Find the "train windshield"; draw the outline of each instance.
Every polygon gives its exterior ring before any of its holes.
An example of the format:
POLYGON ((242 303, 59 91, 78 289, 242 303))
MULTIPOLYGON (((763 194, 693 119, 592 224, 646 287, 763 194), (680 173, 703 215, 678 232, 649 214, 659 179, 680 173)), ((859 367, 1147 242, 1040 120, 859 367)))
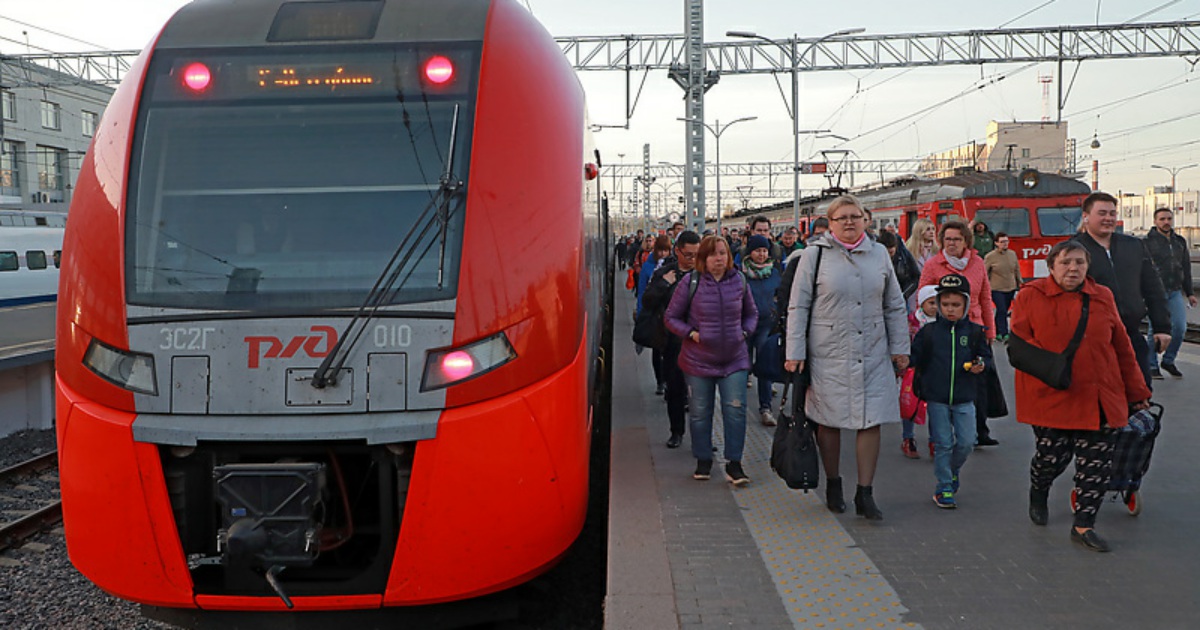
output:
POLYGON ((1017 237, 1031 236, 1029 211, 1024 208, 999 208, 997 209, 980 209, 975 214, 974 221, 984 223, 993 234, 1004 232, 1010 236, 1017 237))
POLYGON ((396 255, 395 291, 386 293, 385 303, 400 304, 450 299, 456 295, 479 56, 479 45, 441 44, 431 47, 286 48, 238 54, 226 52, 158 53, 149 70, 135 134, 127 212, 126 248, 128 300, 132 304, 174 308, 307 311, 358 306, 396 255))
POLYGON ((1070 236, 1076 233, 1081 220, 1081 206, 1072 207, 1042 207, 1037 209, 1038 221, 1042 236, 1070 236))

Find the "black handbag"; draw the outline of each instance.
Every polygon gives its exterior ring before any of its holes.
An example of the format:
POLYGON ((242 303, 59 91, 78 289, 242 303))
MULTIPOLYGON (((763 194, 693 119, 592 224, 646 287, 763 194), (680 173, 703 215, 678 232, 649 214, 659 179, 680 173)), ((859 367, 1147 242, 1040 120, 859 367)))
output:
MULTIPOLYGON (((781 405, 780 420, 775 430, 772 445, 770 464, 772 468, 785 482, 790 489, 812 490, 818 488, 820 475, 819 459, 815 437, 816 427, 815 423, 804 415, 804 389, 797 386, 792 407, 787 411, 787 398, 792 382, 786 382, 781 405)), ((799 375, 793 373, 791 381, 797 381, 799 375)))
POLYGON ((632 340, 635 344, 660 350, 664 349, 666 340, 662 320, 662 313, 656 309, 652 309, 644 305, 636 318, 632 333, 632 340))
POLYGON ((1037 378, 1050 387, 1060 390, 1069 389, 1071 382, 1071 373, 1073 358, 1082 340, 1089 316, 1089 296, 1084 292, 1080 319, 1074 334, 1066 348, 1062 353, 1053 352, 1037 346, 1015 334, 1009 336, 1007 351, 1010 363, 1014 368, 1037 378))
MULTIPOLYGON (((806 416, 805 407, 808 388, 811 381, 810 362, 806 360, 804 369, 798 372, 788 373, 781 402, 780 420, 776 428, 772 443, 771 466, 791 489, 811 490, 818 488, 820 475, 819 455, 815 437, 817 428, 816 423, 806 416), (787 404, 788 387, 794 387, 794 396, 790 411, 787 404)), ((818 248, 814 273, 812 297, 815 306, 816 280, 820 267, 822 249, 818 248)), ((811 331, 812 313, 814 309, 810 306, 806 330, 811 331)))
POLYGON ((758 378, 775 382, 781 382, 785 380, 785 372, 783 368, 783 356, 784 352, 782 335, 776 333, 768 335, 762 344, 755 348, 755 359, 752 369, 753 375, 758 378))
POLYGON ((1007 405, 1004 392, 999 377, 998 372, 993 365, 988 365, 985 369, 983 376, 987 387, 987 418, 1000 418, 1008 416, 1010 412, 1007 405))

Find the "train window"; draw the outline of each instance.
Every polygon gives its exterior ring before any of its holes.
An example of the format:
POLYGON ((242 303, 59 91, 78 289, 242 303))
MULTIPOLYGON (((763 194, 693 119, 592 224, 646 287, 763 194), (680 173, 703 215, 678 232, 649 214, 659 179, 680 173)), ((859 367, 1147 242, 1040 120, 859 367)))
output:
POLYGON ((974 221, 985 223, 993 234, 1003 232, 1014 237, 1031 236, 1029 211, 1025 208, 999 208, 997 209, 981 209, 976 211, 974 221))
POLYGON ((47 268, 47 259, 45 251, 35 250, 25 251, 26 265, 29 270, 43 270, 47 268))
POLYGON ((0 272, 9 271, 17 271, 19 268, 19 261, 17 253, 14 251, 0 251, 0 272))
POLYGON ((54 266, 56 269, 61 268, 61 254, 62 254, 61 250, 55 250, 52 255, 53 261, 54 266))
POLYGON ((1045 236, 1066 236, 1076 234, 1081 220, 1081 207, 1075 207, 1046 207, 1037 209, 1038 222, 1041 234, 1045 236))
POLYGON ((216 78, 203 99, 181 99, 171 72, 190 57, 155 56, 135 136, 126 238, 127 291, 130 303, 174 308, 300 310, 357 307, 403 244, 395 277, 398 290, 387 294, 388 303, 399 304, 451 299, 456 295, 465 208, 463 188, 448 199, 438 183, 452 155, 453 180, 468 185, 478 44, 443 51, 462 72, 456 89, 431 91, 417 78, 421 56, 412 48, 380 47, 293 52, 253 52, 204 59, 216 78), (253 85, 231 85, 235 77, 287 67, 315 82, 324 69, 341 67, 349 74, 372 73, 373 84, 331 84, 319 89, 258 88, 257 75, 253 85), (411 77, 395 66, 413 60, 411 77))

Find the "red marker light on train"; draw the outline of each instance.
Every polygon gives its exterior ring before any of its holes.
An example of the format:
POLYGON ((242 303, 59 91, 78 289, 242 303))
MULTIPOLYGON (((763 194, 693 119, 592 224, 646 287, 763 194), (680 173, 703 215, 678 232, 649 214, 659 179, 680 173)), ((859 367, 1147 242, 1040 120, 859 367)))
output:
POLYGON ((471 374, 474 370, 474 361, 468 352, 461 351, 454 351, 445 355, 442 360, 442 370, 448 381, 456 381, 464 378, 471 374))
POLYGON ((187 66, 183 72, 183 84, 189 89, 195 92, 201 92, 208 88, 211 83, 212 75, 208 67, 202 63, 196 62, 187 66))
POLYGON ((431 82, 435 84, 440 85, 447 83, 453 78, 454 70, 452 62, 447 58, 443 56, 434 56, 425 63, 424 72, 425 77, 431 82))
POLYGON ((596 179, 599 174, 599 169, 597 165, 593 163, 586 163, 584 167, 585 175, 586 180, 590 181, 596 179))

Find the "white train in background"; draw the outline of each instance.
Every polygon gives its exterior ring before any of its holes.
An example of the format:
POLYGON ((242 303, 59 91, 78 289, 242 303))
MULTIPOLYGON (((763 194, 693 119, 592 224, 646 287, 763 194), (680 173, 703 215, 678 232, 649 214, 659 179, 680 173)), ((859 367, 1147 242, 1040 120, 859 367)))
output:
POLYGON ((43 302, 56 302, 62 253, 63 236, 66 219, 65 213, 40 212, 19 210, 0 210, 0 308, 43 302))

